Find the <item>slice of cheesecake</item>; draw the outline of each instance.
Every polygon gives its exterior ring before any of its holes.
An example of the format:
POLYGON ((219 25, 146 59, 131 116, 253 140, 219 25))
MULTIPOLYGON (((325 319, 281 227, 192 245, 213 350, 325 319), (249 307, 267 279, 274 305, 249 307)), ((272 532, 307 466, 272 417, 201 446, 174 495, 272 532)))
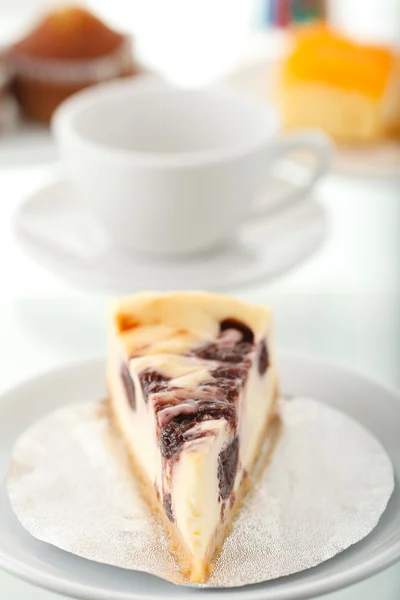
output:
POLYGON ((107 378, 112 415, 132 459, 135 471, 141 481, 144 495, 151 506, 159 515, 172 541, 172 547, 182 569, 193 582, 204 582, 210 571, 212 561, 222 546, 234 516, 249 486, 250 476, 273 416, 278 387, 271 313, 267 308, 248 304, 228 296, 198 292, 143 293, 117 301, 112 307, 107 378))

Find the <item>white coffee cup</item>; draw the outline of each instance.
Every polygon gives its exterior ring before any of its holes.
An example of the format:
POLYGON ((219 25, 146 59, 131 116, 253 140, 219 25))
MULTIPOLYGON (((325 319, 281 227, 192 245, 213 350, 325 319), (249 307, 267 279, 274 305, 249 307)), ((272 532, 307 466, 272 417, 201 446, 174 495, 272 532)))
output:
POLYGON ((330 141, 317 131, 279 135, 277 119, 267 107, 240 92, 220 88, 198 89, 178 89, 147 77, 103 84, 83 91, 70 98, 58 109, 53 120, 53 130, 73 188, 83 205, 111 236, 116 244, 139 252, 160 255, 178 255, 206 250, 228 239, 247 218, 267 218, 272 206, 268 200, 256 209, 253 202, 273 165, 293 150, 307 150, 315 155, 315 164, 305 185, 289 192, 280 202, 282 206, 303 196, 328 169, 331 155, 330 141))

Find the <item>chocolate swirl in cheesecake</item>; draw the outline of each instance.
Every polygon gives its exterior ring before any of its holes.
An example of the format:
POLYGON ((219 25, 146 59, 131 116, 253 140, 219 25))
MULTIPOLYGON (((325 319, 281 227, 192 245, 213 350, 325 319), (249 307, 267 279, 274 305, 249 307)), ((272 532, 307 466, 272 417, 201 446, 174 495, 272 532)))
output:
POLYGON ((170 377, 166 376, 158 371, 149 368, 142 371, 139 375, 139 379, 141 386, 145 402, 147 403, 150 394, 154 394, 168 389, 168 382, 170 381, 170 377))
MULTIPOLYGON (((206 428, 195 427, 204 422, 224 419, 229 425, 234 436, 232 441, 222 449, 218 458, 218 474, 220 497, 222 502, 228 499, 232 492, 239 460, 239 438, 237 434, 237 416, 235 406, 247 381, 252 362, 251 357, 257 353, 257 367, 260 375, 264 374, 269 364, 267 347, 264 339, 256 345, 252 330, 245 324, 233 318, 228 318, 220 322, 220 333, 217 339, 192 350, 190 355, 205 363, 210 363, 209 379, 200 382, 195 389, 180 388, 171 384, 170 377, 153 368, 146 368, 138 374, 145 403, 148 403, 150 395, 154 395, 154 408, 157 421, 158 435, 161 453, 165 460, 170 462, 179 460, 180 450, 184 444, 211 434, 206 428)), ((129 403, 135 409, 134 385, 126 368, 121 371, 129 403)), ((170 493, 165 493, 164 498, 164 509, 169 519, 173 521, 173 517, 170 493)))
POLYGON ((188 403, 183 404, 177 406, 179 413, 174 416, 160 427, 160 446, 162 454, 165 458, 169 459, 178 457, 179 450, 184 443, 206 436, 208 432, 204 430, 196 430, 196 425, 206 421, 217 420, 223 418, 230 424, 234 431, 236 427, 236 412, 232 406, 226 403, 212 402, 194 398, 188 403))
POLYGON ((127 366, 124 362, 121 365, 121 377, 125 392, 127 400, 132 410, 136 410, 136 394, 134 384, 127 366))

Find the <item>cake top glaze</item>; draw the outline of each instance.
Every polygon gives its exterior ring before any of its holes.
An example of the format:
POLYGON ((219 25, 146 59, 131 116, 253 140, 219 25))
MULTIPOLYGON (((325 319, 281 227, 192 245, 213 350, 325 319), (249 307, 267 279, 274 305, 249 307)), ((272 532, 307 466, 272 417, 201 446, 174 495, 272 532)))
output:
MULTIPOLYGON (((220 337, 227 342, 218 345, 218 351, 223 353, 224 349, 232 346, 230 336, 239 336, 242 344, 250 344, 261 340, 265 335, 265 330, 271 319, 270 310, 266 307, 250 304, 229 296, 204 292, 172 292, 168 293, 141 293, 113 302, 111 309, 114 329, 118 334, 126 352, 130 357, 149 354, 183 354, 193 352, 196 348, 196 355, 205 359, 213 359, 210 353, 213 349, 210 344, 220 337)), ((222 355, 216 358, 224 360, 222 355)))
POLYGON ((362 44, 348 38, 321 24, 316 26, 308 26, 293 31, 293 45, 284 65, 284 76, 287 83, 300 80, 330 84, 343 89, 357 91, 372 97, 381 97, 385 91, 396 60, 394 52, 387 48, 381 46, 362 44))

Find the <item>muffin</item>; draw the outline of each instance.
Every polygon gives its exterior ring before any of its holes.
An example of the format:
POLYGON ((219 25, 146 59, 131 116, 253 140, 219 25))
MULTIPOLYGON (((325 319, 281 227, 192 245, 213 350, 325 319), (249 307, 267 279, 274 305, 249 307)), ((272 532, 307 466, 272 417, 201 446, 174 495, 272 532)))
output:
POLYGON ((373 142, 400 131, 400 79, 399 58, 388 48, 359 44, 330 30, 325 26, 319 25, 301 29, 293 34, 293 46, 281 69, 277 89, 277 100, 284 126, 289 129, 300 127, 318 127, 340 142, 373 142))
POLYGON ((108 80, 135 74, 137 70, 132 57, 132 46, 130 37, 112 30, 87 10, 79 7, 66 7, 49 13, 22 39, 11 48, 10 60, 15 73, 15 89, 18 100, 26 116, 42 122, 49 122, 53 112, 62 101, 72 94, 90 85, 108 80))

